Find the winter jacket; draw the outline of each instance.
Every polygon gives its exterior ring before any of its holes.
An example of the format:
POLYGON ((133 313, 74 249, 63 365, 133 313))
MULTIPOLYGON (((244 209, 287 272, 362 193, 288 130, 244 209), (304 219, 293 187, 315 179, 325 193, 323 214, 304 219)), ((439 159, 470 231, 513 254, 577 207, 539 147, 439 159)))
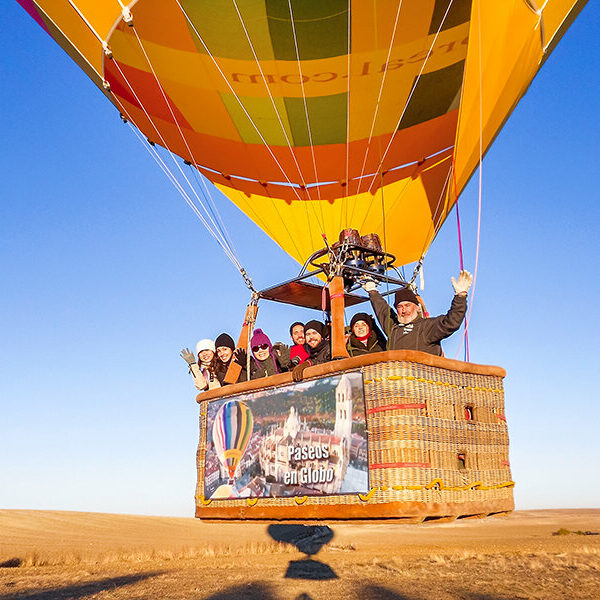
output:
POLYGON ((309 359, 311 364, 314 365, 320 364, 331 361, 331 346, 329 338, 324 338, 319 344, 316 348, 309 347, 309 359))
POLYGON ((292 359, 298 356, 299 360, 299 364, 305 361, 309 358, 308 346, 305 344, 296 344, 290 347, 290 355, 292 359))
POLYGON ((193 363, 190 367, 190 371, 192 375, 194 382, 196 388, 201 391, 204 391, 221 387, 219 380, 216 375, 211 373, 208 369, 200 367, 197 363, 193 363))
POLYGON ((386 347, 382 347, 375 332, 371 331, 366 345, 357 338, 354 333, 351 334, 347 345, 347 349, 350 356, 361 356, 370 353, 383 351, 386 347))
POLYGON ((383 330, 388 336, 388 350, 415 350, 441 356, 442 352, 440 341, 448 337, 453 333, 458 330, 466 314, 467 300, 466 295, 455 295, 449 310, 445 315, 429 318, 418 317, 409 324, 403 325, 398 322, 396 314, 389 306, 382 296, 376 291, 370 291, 369 295, 374 311, 383 330))
MULTIPOLYGON (((250 379, 252 380, 273 375, 279 373, 288 371, 292 366, 290 355, 290 348, 284 344, 280 343, 273 344, 273 350, 267 359, 260 361, 253 356, 250 359, 250 379)), ((246 361, 246 351, 238 349, 239 360, 235 359, 238 364, 243 364, 243 372, 238 381, 246 381, 246 375, 245 369, 246 361)))
MULTIPOLYGON (((217 362, 216 376, 221 386, 228 385, 230 384, 224 381, 230 364, 232 360, 231 358, 228 363, 224 363, 219 360, 217 362)), ((247 380, 246 370, 246 366, 244 365, 236 382, 235 383, 243 382, 247 380)))

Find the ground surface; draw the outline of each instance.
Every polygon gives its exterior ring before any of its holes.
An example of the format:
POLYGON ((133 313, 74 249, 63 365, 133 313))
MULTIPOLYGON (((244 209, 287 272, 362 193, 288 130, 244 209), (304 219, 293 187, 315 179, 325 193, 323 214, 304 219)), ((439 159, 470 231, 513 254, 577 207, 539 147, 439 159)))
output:
POLYGON ((516 599, 600 599, 600 535, 583 535, 587 532, 600 532, 600 510, 520 511, 508 517, 440 524, 410 525, 333 525, 331 529, 290 526, 207 524, 191 519, 127 516, 86 513, 0 510, 0 600, 132 599, 283 599, 298 600, 379 599, 406 600, 429 599, 501 600, 516 599), (552 535, 562 529, 562 535, 552 535))

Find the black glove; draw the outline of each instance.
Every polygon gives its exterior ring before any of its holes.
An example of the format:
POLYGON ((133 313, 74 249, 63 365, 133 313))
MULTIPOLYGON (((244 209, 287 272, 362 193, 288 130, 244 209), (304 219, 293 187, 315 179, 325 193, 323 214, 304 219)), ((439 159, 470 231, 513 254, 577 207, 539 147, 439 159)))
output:
POLYGON ((273 346, 273 352, 279 363, 283 368, 287 369, 293 366, 291 361, 290 354, 290 347, 285 344, 281 342, 276 342, 273 346))
POLYGON ((235 362, 241 366, 245 367, 247 363, 247 353, 245 349, 243 348, 236 348, 233 353, 233 358, 235 362))

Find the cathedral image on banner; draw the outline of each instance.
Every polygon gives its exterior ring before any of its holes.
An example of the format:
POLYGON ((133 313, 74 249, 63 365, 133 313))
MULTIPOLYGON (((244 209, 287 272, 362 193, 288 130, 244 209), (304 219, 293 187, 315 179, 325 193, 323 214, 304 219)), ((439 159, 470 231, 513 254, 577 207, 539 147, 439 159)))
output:
POLYGON ((210 402, 208 418, 208 433, 204 479, 205 497, 213 500, 250 497, 280 497, 368 492, 368 469, 366 429, 362 375, 359 371, 345 374, 297 384, 245 396, 243 402, 234 398, 210 402))

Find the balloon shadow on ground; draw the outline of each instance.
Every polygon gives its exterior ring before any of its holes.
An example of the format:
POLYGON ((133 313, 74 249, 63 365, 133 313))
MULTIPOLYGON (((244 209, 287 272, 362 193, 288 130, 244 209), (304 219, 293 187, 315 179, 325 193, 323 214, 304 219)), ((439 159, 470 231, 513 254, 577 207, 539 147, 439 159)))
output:
POLYGON ((317 553, 334 538, 334 532, 329 526, 310 526, 299 524, 271 524, 267 529, 268 534, 276 541, 282 543, 287 543, 294 546, 301 552, 307 555, 305 559, 294 561, 290 561, 285 577, 295 579, 320 580, 337 579, 337 575, 329 565, 308 558, 317 553))
POLYGON ((290 544, 294 546, 301 552, 309 556, 316 554, 320 551, 322 547, 330 542, 334 536, 333 530, 327 526, 310 526, 299 524, 273 524, 268 526, 267 531, 270 536, 276 541, 290 544))
POLYGON ((315 580, 324 580, 337 579, 338 576, 328 564, 307 558, 296 561, 290 561, 284 578, 296 579, 315 580))
POLYGON ((116 588, 134 584, 147 579, 161 575, 166 572, 155 572, 102 579, 71 585, 42 590, 23 590, 13 593, 0 595, 0 600, 75 600, 98 594, 104 591, 113 590, 116 588))
POLYGON ((245 600, 276 600, 276 597, 273 593, 271 588, 268 584, 260 582, 252 582, 245 585, 238 585, 205 597, 204 600, 238 600, 242 598, 245 600))

